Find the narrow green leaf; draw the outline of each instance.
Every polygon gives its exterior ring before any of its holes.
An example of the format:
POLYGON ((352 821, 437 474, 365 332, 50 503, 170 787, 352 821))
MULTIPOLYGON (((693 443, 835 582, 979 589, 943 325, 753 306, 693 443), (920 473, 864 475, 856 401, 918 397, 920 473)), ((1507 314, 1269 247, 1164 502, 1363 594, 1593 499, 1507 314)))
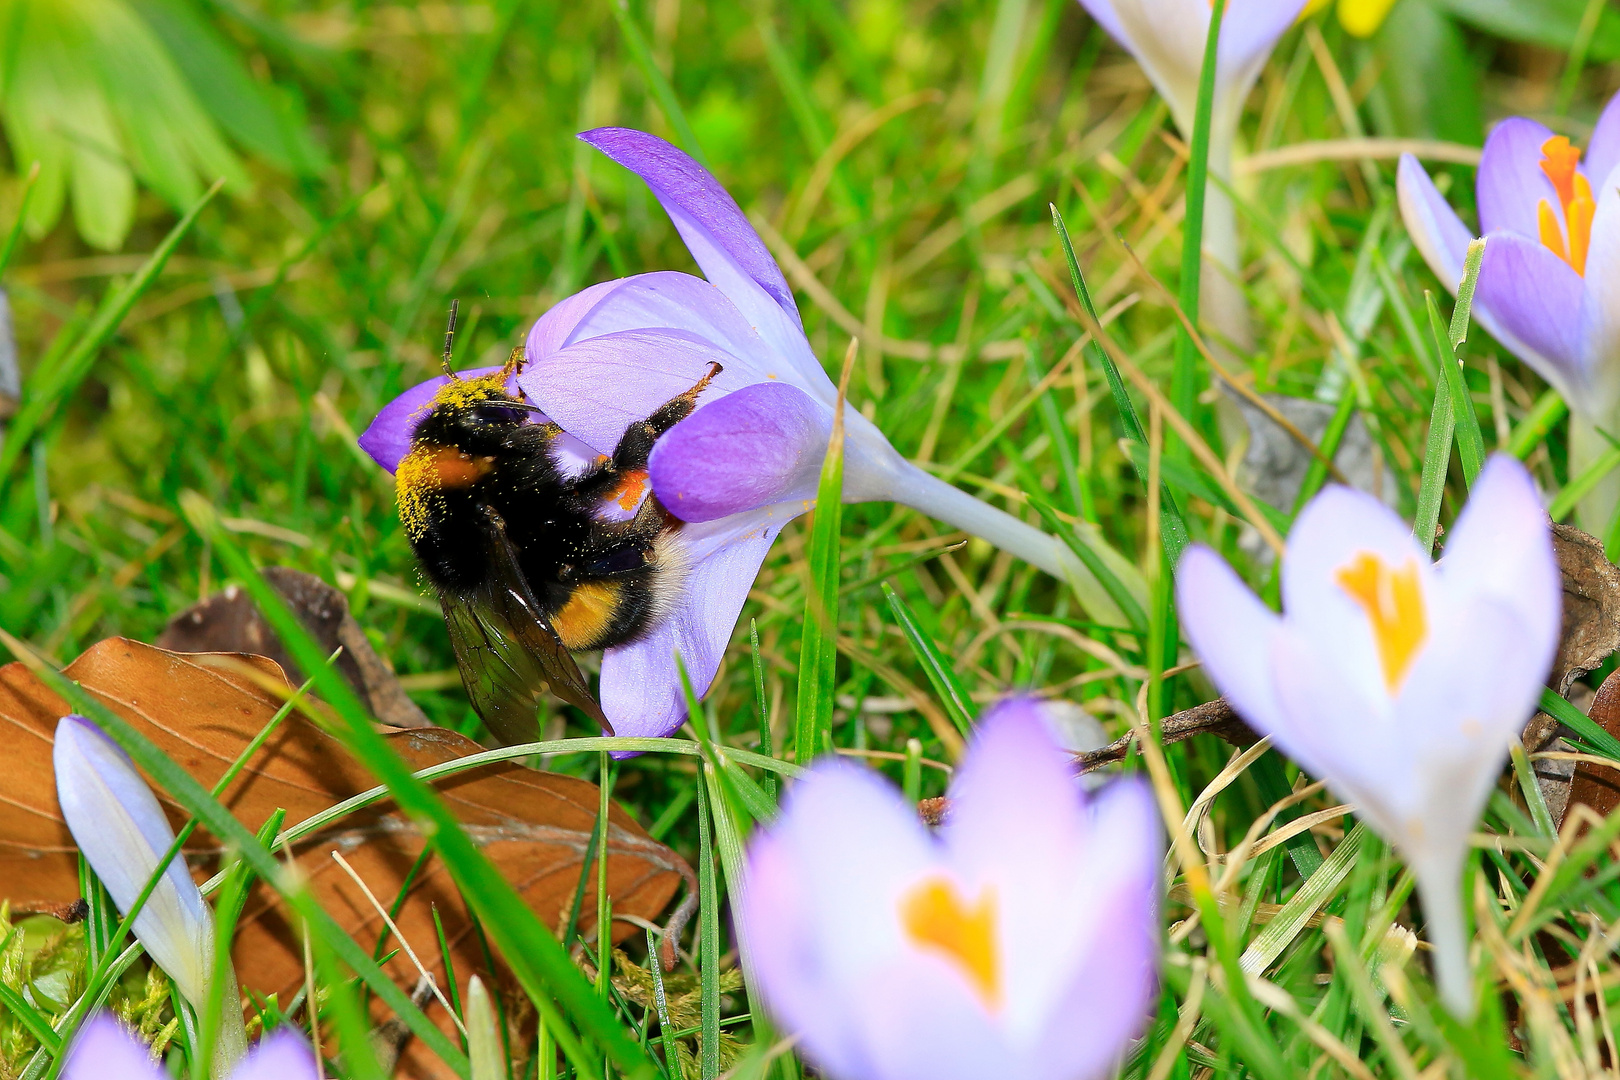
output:
MULTIPOLYGON (((1149 441, 1120 373, 1097 341, 1091 340, 1086 350, 1103 371, 1128 438, 1147 446, 1149 441)), ((1176 499, 1161 477, 1160 506, 1160 528, 1161 542, 1172 566, 1177 565, 1181 553, 1190 541, 1190 534, 1176 499)), ((1054 204, 1049 208, 1069 267, 1072 286, 1081 305, 1093 320, 1100 323, 1082 274, 1065 224, 1054 204)), ((1137 469, 1139 477, 1145 486, 1149 478, 1145 469, 1137 469)))
POLYGON ((1414 525, 1414 536, 1425 551, 1432 552, 1448 473, 1455 427, 1455 413, 1452 407, 1448 379, 1440 378, 1436 382, 1418 494, 1414 525))
POLYGON ((699 954, 701 1031, 700 1040, 700 1080, 717 1080, 719 1073, 720 995, 720 907, 711 838, 712 807, 706 784, 699 782, 697 786, 699 806, 699 954))
POLYGON ((822 465, 807 557, 808 575, 805 591, 805 615, 802 633, 798 689, 795 753, 797 764, 806 765, 822 750, 824 738, 830 735, 835 689, 839 603, 838 579, 843 490, 845 393, 855 352, 853 341, 845 360, 827 452, 822 465))
POLYGON ((1052 507, 1043 500, 1030 497, 1029 502, 1041 517, 1050 532, 1058 536, 1097 579, 1122 613, 1131 627, 1139 631, 1147 630, 1147 616, 1136 599, 1102 559, 1084 539, 1080 529, 1070 527, 1061 521, 1052 507))
POLYGON ((1620 445, 1612 447, 1593 461, 1556 494, 1548 506, 1548 514, 1553 520, 1558 521, 1569 515, 1586 495, 1594 489, 1615 469, 1620 466, 1620 445))
POLYGON ((1240 964, 1244 972, 1257 975, 1267 969, 1307 926, 1310 920, 1336 893, 1350 872, 1367 832, 1366 826, 1359 821, 1312 877, 1302 884, 1245 949, 1240 964))
POLYGON ((909 605, 886 581, 882 589, 896 620, 952 722, 965 738, 971 735, 976 709, 966 689, 961 683, 948 659, 941 653, 919 624, 909 605))
POLYGON ((1511 431, 1505 450, 1514 457, 1524 460, 1542 443, 1553 428, 1568 413, 1568 406, 1556 390, 1548 389, 1542 393, 1527 413, 1511 431))
POLYGON ((1550 689, 1543 689, 1540 700, 1540 708, 1585 741, 1599 754, 1620 761, 1620 741, 1600 725, 1582 713, 1568 701, 1550 689))

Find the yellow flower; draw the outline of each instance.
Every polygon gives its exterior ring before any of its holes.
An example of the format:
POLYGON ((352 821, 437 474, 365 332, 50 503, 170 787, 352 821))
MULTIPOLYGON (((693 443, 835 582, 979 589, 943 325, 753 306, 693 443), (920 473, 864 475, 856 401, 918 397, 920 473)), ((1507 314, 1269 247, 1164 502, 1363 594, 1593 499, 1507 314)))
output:
MULTIPOLYGON (((1345 30, 1354 36, 1362 38, 1370 37, 1381 25, 1397 0, 1338 0, 1337 9, 1338 18, 1345 30)), ((1327 7, 1333 0, 1309 0, 1299 16, 1302 20, 1327 7)))

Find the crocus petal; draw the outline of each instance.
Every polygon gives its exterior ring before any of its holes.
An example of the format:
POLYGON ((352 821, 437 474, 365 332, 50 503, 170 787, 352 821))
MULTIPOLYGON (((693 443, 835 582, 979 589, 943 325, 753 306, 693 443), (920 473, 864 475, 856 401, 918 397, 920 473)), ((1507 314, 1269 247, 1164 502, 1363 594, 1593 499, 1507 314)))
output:
POLYGON ((769 508, 709 525, 688 526, 679 536, 690 548, 694 562, 672 610, 650 627, 640 639, 604 651, 600 682, 602 707, 618 736, 664 736, 679 728, 686 718, 686 703, 674 657, 679 655, 697 696, 701 697, 711 684, 747 595, 772 542, 791 514, 775 515, 769 508), (705 530, 724 536, 704 536, 705 530))
POLYGON ((654 491, 668 510, 687 522, 703 522, 785 501, 814 501, 832 426, 832 413, 792 385, 757 382, 700 409, 661 438, 651 454, 649 472, 654 491))
POLYGON ((689 274, 664 271, 624 279, 596 299, 590 311, 578 320, 566 336, 557 339, 557 347, 620 331, 652 328, 683 331, 712 343, 748 367, 756 379, 785 380, 830 403, 837 395, 823 369, 802 346, 794 355, 784 356, 768 344, 725 294, 712 284, 689 274), (799 360, 808 358, 812 368, 807 372, 800 367, 799 360))
MULTIPOLYGON (((1087 2, 1087 9, 1136 59, 1169 106, 1178 127, 1186 134, 1191 132, 1201 66, 1209 27, 1210 9, 1205 0, 1114 0, 1106 7, 1101 3, 1087 2)), ((1227 10, 1218 47, 1216 105, 1217 127, 1228 129, 1276 41, 1296 19, 1306 0, 1234 0, 1227 10)), ((1212 161, 1224 155, 1212 153, 1212 161)))
POLYGON ((148 1048, 108 1012, 99 1012, 86 1023, 75 1037, 60 1075, 62 1080, 166 1080, 167 1074, 153 1059, 148 1048))
POLYGON ((283 1028, 267 1036, 242 1059, 231 1076, 231 1080, 312 1080, 318 1075, 313 1052, 308 1043, 293 1031, 283 1028))
POLYGON ((1215 552, 1199 544, 1187 549, 1176 571, 1177 608, 1182 627, 1210 677, 1239 714, 1260 731, 1274 731, 1286 726, 1271 682, 1268 644, 1280 630, 1280 619, 1268 609, 1215 552))
POLYGON ((579 138, 644 179, 669 214, 705 275, 728 294, 732 283, 718 279, 741 273, 763 290, 798 322, 796 303, 777 264, 729 192, 710 173, 680 149, 655 136, 631 129, 606 127, 580 133, 579 138))
POLYGON ((1590 416, 1599 417, 1605 430, 1613 430, 1612 415, 1615 403, 1620 400, 1620 171, 1612 174, 1596 191, 1597 199, 1586 266, 1580 331, 1582 355, 1591 399, 1581 403, 1590 416))
MULTIPOLYGON (((399 463, 408 451, 415 424, 440 388, 450 380, 448 376, 440 375, 413 386, 394 399, 382 409, 358 439, 359 445, 382 467, 390 473, 396 472, 399 463)), ((499 367, 483 367, 460 372, 462 378, 473 378, 499 371, 499 367)))
POLYGON ((1620 94, 1616 94, 1608 103, 1601 114, 1589 141, 1585 159, 1585 171, 1594 190, 1609 180, 1620 161, 1620 94))
POLYGON ((517 378, 520 389, 564 429, 600 453, 611 454, 626 430, 698 383, 716 362, 723 367, 699 399, 699 405, 756 381, 754 366, 746 358, 734 356, 705 339, 681 330, 645 329, 621 331, 576 342, 525 369, 517 378))
MULTIPOLYGON (((85 717, 66 716, 57 725, 53 753, 58 798, 64 818, 78 846, 121 911, 131 908, 175 837, 155 796, 123 752, 85 717)), ((149 955, 194 1005, 204 1002, 212 964, 213 917, 179 855, 175 857, 133 923, 134 932, 149 955)))
POLYGON ((834 760, 821 762, 789 792, 776 824, 756 836, 749 849, 749 889, 740 916, 748 925, 762 991, 776 1015, 800 1037, 809 1055, 834 1077, 874 1077, 866 1035, 873 1021, 863 1015, 851 992, 876 966, 889 964, 902 947, 892 911, 892 899, 925 872, 934 856, 914 814, 890 786, 869 770, 834 760))
POLYGON ((1559 390, 1573 408, 1586 406, 1589 374, 1581 342, 1585 282, 1566 262, 1536 240, 1504 232, 1488 235, 1476 293, 1476 305, 1493 336, 1559 390))
POLYGON ((1335 666, 1346 674, 1367 700, 1375 701, 1385 693, 1385 675, 1365 608, 1340 584, 1339 575, 1361 557, 1371 555, 1392 571, 1410 568, 1416 571, 1424 604, 1432 606, 1430 559, 1413 538, 1409 527, 1394 512, 1370 494, 1340 485, 1329 485, 1302 511, 1288 537, 1288 547, 1282 570, 1282 598, 1288 624, 1310 643, 1335 642, 1335 666))
POLYGON ((684 152, 655 136, 625 128, 602 128, 584 133, 579 137, 638 175, 646 182, 665 209, 704 275, 725 294, 774 349, 812 377, 816 368, 792 294, 774 259, 729 193, 714 177, 684 152))
POLYGON ((1230 66, 1235 74, 1238 69, 1267 59, 1280 38, 1298 19, 1306 0, 1229 0, 1218 45, 1220 67, 1230 66))
POLYGON ((1032 1040, 1053 1059, 1048 1075, 1061 1078, 1114 1076, 1121 1049, 1144 1028, 1157 983, 1156 964, 1160 878, 1164 839, 1153 795, 1145 783, 1128 778, 1112 782, 1096 796, 1091 813, 1089 846, 1083 863, 1094 886, 1084 912, 1076 912, 1076 921, 1082 925, 1114 927, 1118 932, 1110 935, 1090 934, 1075 959, 1070 985, 1056 999, 1045 1030, 1032 1040), (1069 1037, 1075 1016, 1086 1016, 1090 1037, 1081 1040, 1069 1037))
POLYGON ((1542 145, 1555 134, 1543 125, 1525 118, 1515 117, 1503 121, 1493 129, 1486 141, 1477 178, 1477 197, 1481 230, 1487 234, 1505 230, 1527 238, 1539 238, 1538 203, 1545 198, 1562 220, 1562 208, 1556 190, 1541 169, 1542 145))
POLYGON ((1489 595, 1515 611, 1520 622, 1517 635, 1519 648, 1546 671, 1556 652, 1561 632, 1562 579, 1547 523, 1547 516, 1531 475, 1520 462, 1504 454, 1492 454, 1477 477, 1468 500, 1446 540, 1444 556, 1437 568, 1441 586, 1455 595, 1489 595))
POLYGON ((1399 205, 1409 234, 1435 275, 1454 294, 1464 274, 1464 263, 1468 247, 1473 235, 1457 214, 1441 195, 1418 160, 1409 153, 1401 157, 1397 173, 1399 205))
POLYGON ((1080 4, 1103 29, 1125 48, 1130 49, 1129 40, 1120 22, 1111 0, 1079 0, 1080 4))
POLYGON ((560 349, 573 334, 580 321, 588 316, 602 300, 632 278, 611 280, 594 284, 560 301, 538 319, 527 336, 525 350, 527 362, 532 363, 560 349))

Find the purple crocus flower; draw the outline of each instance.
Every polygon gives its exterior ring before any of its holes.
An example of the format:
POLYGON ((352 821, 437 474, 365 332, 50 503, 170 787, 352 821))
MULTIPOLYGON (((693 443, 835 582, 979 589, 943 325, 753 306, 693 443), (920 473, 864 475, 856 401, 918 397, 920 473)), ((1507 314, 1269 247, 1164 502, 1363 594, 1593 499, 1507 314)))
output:
POLYGON ((1533 713, 1559 641, 1562 587, 1547 520, 1528 471, 1513 458, 1496 454, 1483 469, 1436 565, 1403 521, 1371 495, 1333 485, 1306 506, 1291 531, 1282 566, 1283 615, 1272 613, 1211 549, 1190 547, 1178 568, 1176 584, 1181 623, 1211 679, 1251 726, 1271 736, 1280 749, 1335 790, 1410 863, 1422 896, 1442 999, 1455 1014, 1468 1015, 1474 1008, 1459 881, 1471 834, 1507 759, 1509 744, 1533 713))
MULTIPOLYGON (((1571 467, 1576 475, 1612 445, 1601 432, 1620 434, 1620 218, 1620 101, 1618 94, 1602 112, 1584 158, 1568 139, 1527 118, 1510 118, 1495 127, 1487 139, 1476 181, 1480 230, 1487 242, 1471 313, 1501 344, 1536 371, 1565 399, 1572 412, 1571 467)), ((1400 204, 1409 233, 1437 277, 1455 293, 1472 232, 1444 200, 1417 159, 1403 156, 1397 173, 1400 204)), ((1606 529, 1620 495, 1620 474, 1612 474, 1580 507, 1583 525, 1596 532, 1606 529)))
MULTIPOLYGON (((651 134, 606 127, 580 137, 647 181, 708 280, 677 272, 654 272, 594 285, 552 307, 531 329, 517 387, 578 442, 581 461, 612 451, 627 428, 693 386, 717 363, 722 369, 699 398, 697 411, 658 440, 649 463, 650 492, 683 524, 677 536, 688 569, 679 601, 638 638, 603 651, 600 692, 604 712, 619 736, 668 734, 684 722, 685 703, 674 657, 679 656, 700 696, 710 686, 747 594, 773 540, 788 521, 812 508, 837 402, 836 389, 809 346, 791 290, 761 239, 720 183, 685 153, 651 134)), ((1061 542, 933 477, 901 457, 873 423, 846 405, 844 501, 898 501, 977 535, 1070 582, 1092 617, 1117 623, 1123 619, 1107 592, 1061 542)), ((385 408, 360 441, 383 467, 393 470, 409 445, 411 417, 430 400, 443 377, 415 387, 385 408)), ((1141 584, 1135 568, 1094 535, 1090 542, 1123 582, 1141 584)))
POLYGON ((1128 1040, 1144 1026, 1155 988, 1159 870, 1164 848, 1154 804, 1146 785, 1128 778, 1087 797, 1032 700, 1012 700, 987 712, 951 785, 947 821, 932 835, 894 788, 864 767, 824 759, 793 787, 780 818, 752 842, 739 914, 765 1003, 824 1073, 838 1080, 964 1080, 1003 1076, 1023 1080, 1081 1080, 1112 1075, 1128 1040))
MULTIPOLYGON (((61 1074, 62 1080, 168 1080, 168 1073, 153 1059, 148 1047, 109 1013, 101 1011, 85 1024, 73 1041, 61 1074)), ((281 1029, 264 1038, 227 1072, 213 1073, 217 1080, 315 1080, 318 1074, 313 1053, 305 1041, 289 1029, 281 1029)))
MULTIPOLYGON (((1078 0, 1081 4, 1137 61, 1168 106, 1182 137, 1191 140, 1204 53, 1211 20, 1211 0, 1078 0)), ((1213 175, 1231 181, 1233 148, 1244 104, 1278 40, 1299 17, 1306 0, 1228 0, 1218 41, 1208 166, 1213 175)), ((1211 182, 1206 192, 1203 246, 1207 257, 1219 266, 1219 272, 1208 275, 1206 311, 1216 327, 1239 344, 1247 346, 1250 335, 1246 300, 1236 277, 1241 269, 1241 247, 1232 203, 1220 186, 1211 182)))
MULTIPOLYGON (((120 911, 128 912, 158 868, 160 859, 176 839, 159 802, 124 751, 87 718, 71 714, 60 719, 54 737, 53 758, 57 795, 62 814, 77 845, 120 911)), ((214 977, 214 919, 181 855, 175 855, 131 926, 142 947, 191 1005, 200 1010, 208 1000, 214 977)), ((222 995, 226 1003, 216 1046, 216 1073, 223 1072, 247 1047, 235 972, 227 964, 222 995)))

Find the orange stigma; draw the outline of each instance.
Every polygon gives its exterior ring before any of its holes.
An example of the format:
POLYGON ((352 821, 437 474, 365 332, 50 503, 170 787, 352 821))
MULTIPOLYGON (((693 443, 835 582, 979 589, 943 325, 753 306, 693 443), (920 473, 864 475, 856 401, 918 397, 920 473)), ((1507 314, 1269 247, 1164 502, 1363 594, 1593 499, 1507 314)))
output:
POLYGON ((970 908, 964 904, 954 885, 943 877, 932 877, 921 882, 902 897, 900 911, 902 926, 912 942, 922 948, 942 954, 966 976, 987 1007, 993 1010, 1000 1005, 1002 996, 995 926, 994 893, 987 888, 970 908))
POLYGON ((1553 186, 1563 210, 1563 228, 1554 209, 1546 199, 1539 200, 1537 210, 1539 237, 1543 244, 1567 263, 1579 274, 1584 275, 1596 202, 1587 179, 1576 170, 1582 153, 1565 136, 1553 136, 1541 146, 1543 157, 1540 167, 1553 186))
POLYGON ((1414 559, 1398 569, 1392 568, 1377 555, 1363 550, 1335 573, 1335 581, 1364 611, 1371 625, 1387 689, 1392 695, 1398 690, 1427 635, 1427 622, 1419 569, 1414 559))

